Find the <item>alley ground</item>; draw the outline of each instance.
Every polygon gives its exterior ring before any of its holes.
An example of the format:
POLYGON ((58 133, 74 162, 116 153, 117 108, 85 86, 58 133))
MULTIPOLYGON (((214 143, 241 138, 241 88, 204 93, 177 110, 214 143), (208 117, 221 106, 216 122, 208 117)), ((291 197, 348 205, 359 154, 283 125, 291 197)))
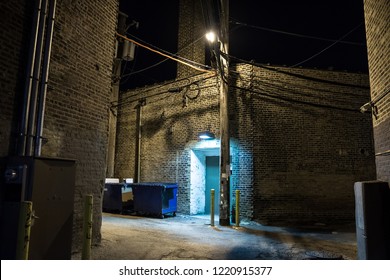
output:
MULTIPOLYGON (((226 259, 251 260, 283 260, 326 259, 356 259, 357 254, 354 224, 336 228, 323 225, 314 225, 303 228, 289 228, 265 226, 252 222, 242 222, 239 227, 220 227, 216 218, 214 227, 210 226, 209 216, 192 216, 180 215, 163 219, 103 213, 102 240, 101 244, 92 248, 92 259, 99 260, 157 260, 174 259, 197 260, 222 260, 226 259)), ((72 255, 72 259, 80 259, 81 253, 72 255)))

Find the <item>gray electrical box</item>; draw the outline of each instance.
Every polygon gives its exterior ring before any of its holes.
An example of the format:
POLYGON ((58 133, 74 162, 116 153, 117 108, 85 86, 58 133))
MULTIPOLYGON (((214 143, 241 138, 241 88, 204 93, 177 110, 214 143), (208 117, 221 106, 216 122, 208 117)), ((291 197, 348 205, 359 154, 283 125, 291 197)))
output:
POLYGON ((2 246, 1 253, 3 259, 15 259, 16 240, 20 201, 32 201, 33 211, 35 216, 31 230, 29 253, 29 259, 71 259, 71 253, 73 222, 75 176, 75 160, 65 159, 37 157, 14 157, 9 159, 6 169, 5 180, 4 201, 1 238, 8 241, 6 245, 2 246))
POLYGON ((357 237, 358 259, 363 260, 371 260, 390 259, 390 190, 387 182, 377 181, 368 181, 366 182, 356 182, 354 186, 355 198, 356 235, 357 237))

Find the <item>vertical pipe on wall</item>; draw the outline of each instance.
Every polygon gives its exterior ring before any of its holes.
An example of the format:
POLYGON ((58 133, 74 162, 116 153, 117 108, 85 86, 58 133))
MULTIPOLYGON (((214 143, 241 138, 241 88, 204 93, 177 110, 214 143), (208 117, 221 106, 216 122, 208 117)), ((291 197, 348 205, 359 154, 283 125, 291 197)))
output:
POLYGON ((51 0, 50 2, 48 20, 49 20, 47 28, 46 39, 45 43, 44 56, 42 71, 42 76, 39 95, 38 113, 37 122, 36 134, 35 147, 35 156, 41 156, 42 140, 42 134, 44 118, 46 99, 47 88, 49 71, 52 42, 54 25, 55 17, 56 4, 56 0, 51 0))
POLYGON ((35 64, 35 57, 38 34, 43 31, 39 29, 40 15, 42 0, 36 0, 35 3, 31 34, 29 51, 28 55, 26 75, 26 79, 24 93, 24 97, 21 120, 20 129, 18 137, 18 141, 17 154, 21 156, 25 155, 26 140, 27 132, 28 120, 29 112, 31 97, 32 78, 35 64))
POLYGON ((145 99, 141 99, 143 100, 140 100, 137 106, 137 124, 136 151, 136 174, 135 178, 137 183, 141 182, 140 181, 141 175, 141 149, 142 129, 142 108, 145 104, 145 99))
POLYGON ((27 134, 26 155, 29 156, 33 155, 33 148, 34 136, 36 128, 36 116, 38 97, 38 89, 40 77, 41 67, 41 60, 43 47, 44 33, 46 19, 47 7, 47 0, 42 0, 42 7, 40 13, 39 30, 42 30, 38 34, 36 50, 34 68, 32 80, 31 95, 29 111, 28 123, 27 134))

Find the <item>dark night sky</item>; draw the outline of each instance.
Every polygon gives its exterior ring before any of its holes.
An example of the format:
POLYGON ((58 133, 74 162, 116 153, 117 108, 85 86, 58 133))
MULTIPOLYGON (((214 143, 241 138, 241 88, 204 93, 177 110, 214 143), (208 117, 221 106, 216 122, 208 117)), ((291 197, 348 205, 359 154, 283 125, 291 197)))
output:
MULTIPOLYGON (((276 65, 292 66, 300 63, 322 51, 322 53, 300 65, 306 67, 324 69, 345 70, 353 72, 367 72, 367 56, 365 42, 363 0, 337 0, 317 1, 299 0, 295 1, 287 0, 257 1, 253 0, 230 0, 230 21, 235 21, 258 27, 292 33, 337 40, 355 28, 357 28, 342 40, 363 44, 361 45, 337 43, 323 51, 335 42, 299 37, 241 25, 230 24, 230 54, 241 59, 276 65)), ((177 53, 178 0, 160 1, 145 0, 141 1, 127 1, 121 0, 120 10, 127 14, 130 21, 134 19, 139 22, 139 29, 129 28, 128 32, 155 46, 173 53, 177 53)), ((145 85, 175 78, 176 62, 167 61, 149 70, 123 78, 122 89, 145 85)), ((136 48, 136 60, 127 63, 123 73, 126 74, 144 69, 164 59, 165 58, 141 48, 136 48)))

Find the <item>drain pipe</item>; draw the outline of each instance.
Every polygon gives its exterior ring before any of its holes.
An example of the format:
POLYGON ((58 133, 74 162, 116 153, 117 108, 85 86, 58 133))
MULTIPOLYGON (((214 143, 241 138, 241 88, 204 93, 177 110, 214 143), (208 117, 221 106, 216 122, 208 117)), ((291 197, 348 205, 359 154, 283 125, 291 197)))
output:
POLYGON ((43 47, 44 33, 46 19, 47 7, 47 0, 42 0, 42 7, 40 11, 40 17, 38 38, 37 41, 36 54, 34 66, 32 85, 31 94, 30 106, 28 120, 27 138, 26 153, 27 156, 33 156, 33 146, 34 138, 33 138, 35 131, 36 127, 36 123, 35 123, 37 107, 38 95, 38 90, 40 73, 41 67, 41 60, 43 47))
POLYGON ((42 135, 44 119, 46 101, 46 97, 49 71, 51 51, 55 17, 56 4, 56 0, 51 0, 49 4, 48 24, 47 29, 45 45, 44 57, 42 71, 42 76, 39 95, 38 113, 35 144, 35 156, 41 156, 42 140, 42 135))
POLYGON ((42 6, 42 0, 36 0, 35 3, 31 34, 30 44, 27 63, 26 78, 24 93, 24 99, 23 104, 21 121, 20 130, 18 137, 19 139, 17 143, 17 153, 20 157, 25 155, 26 142, 28 121, 29 112, 31 97, 31 91, 33 78, 33 74, 35 63, 35 58, 38 36, 42 31, 39 27, 40 27, 40 13, 42 6))
POLYGON ((145 99, 141 99, 137 105, 137 135, 136 142, 137 140, 136 147, 136 174, 135 178, 137 183, 141 182, 140 181, 141 173, 141 148, 142 128, 142 107, 146 104, 146 100, 145 99))

